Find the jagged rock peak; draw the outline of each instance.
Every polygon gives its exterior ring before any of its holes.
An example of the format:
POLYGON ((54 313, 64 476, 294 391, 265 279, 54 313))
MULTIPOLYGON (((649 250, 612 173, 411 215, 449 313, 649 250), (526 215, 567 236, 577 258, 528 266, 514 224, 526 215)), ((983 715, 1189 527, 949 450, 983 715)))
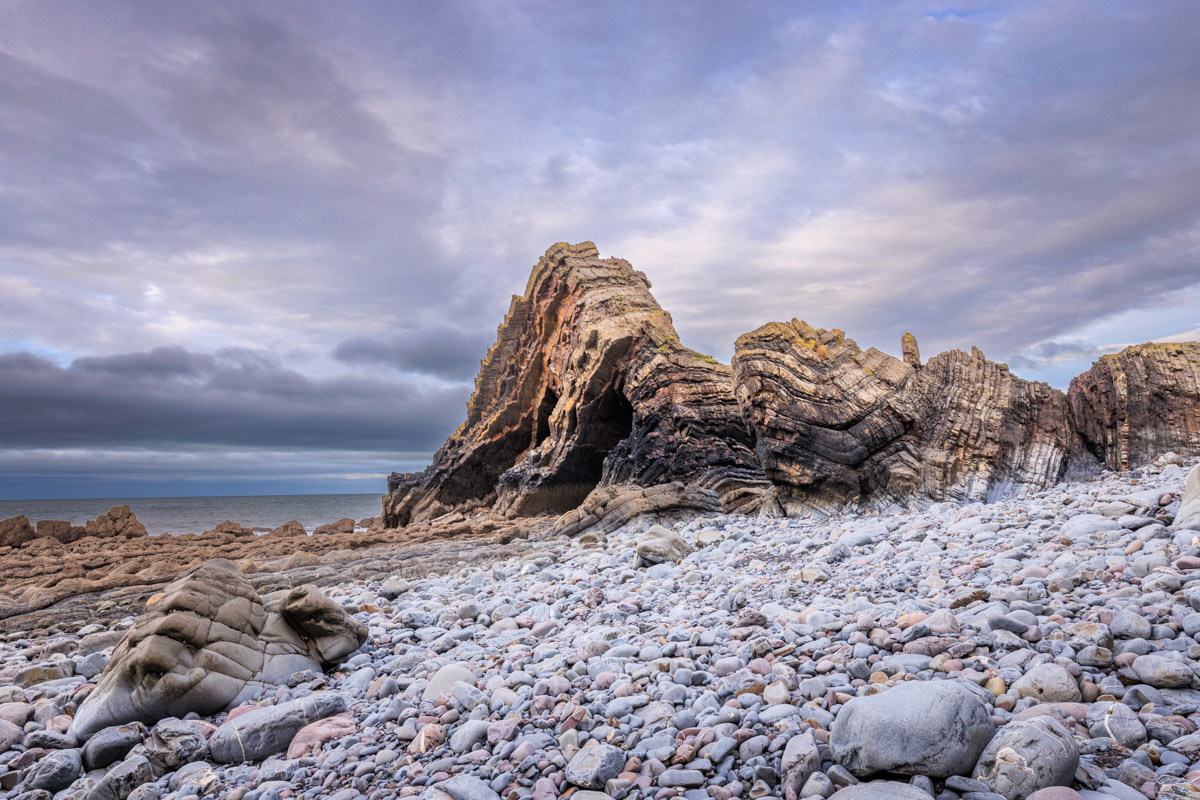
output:
POLYGON ((556 244, 535 264, 523 296, 515 297, 479 372, 465 421, 440 449, 425 472, 392 476, 384 503, 385 523, 402 525, 485 508, 511 517, 565 511, 578 507, 595 487, 630 482, 645 486, 676 481, 704 480, 734 507, 765 486, 733 393, 731 368, 682 346, 669 316, 651 296, 649 279, 621 258, 600 259, 594 243, 556 244))
POLYGON ((910 331, 903 334, 901 342, 902 356, 904 361, 911 366, 916 367, 921 367, 920 353, 916 337, 910 331))
POLYGON ((1068 393, 1076 426, 1088 448, 1114 470, 1124 470, 1149 461, 1168 450, 1187 456, 1200 454, 1200 342, 1149 343, 1127 347, 1119 353, 1101 356, 1090 369, 1071 382, 1068 393))
POLYGON ((738 338, 733 363, 736 393, 755 438, 757 455, 786 512, 831 511, 846 505, 877 509, 922 500, 976 500, 1048 486, 1061 478, 1072 461, 1091 461, 1073 436, 1065 395, 1047 386, 1013 377, 1005 366, 988 361, 978 349, 938 354, 920 368, 914 342, 904 361, 872 348, 864 352, 840 330, 826 331, 794 319, 791 323, 771 323, 738 338))

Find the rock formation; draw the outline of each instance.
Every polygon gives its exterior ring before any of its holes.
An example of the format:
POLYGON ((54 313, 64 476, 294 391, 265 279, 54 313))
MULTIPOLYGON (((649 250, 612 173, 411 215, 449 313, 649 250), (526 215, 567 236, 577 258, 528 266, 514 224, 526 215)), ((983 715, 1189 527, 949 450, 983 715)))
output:
POLYGON ((476 380, 466 419, 421 473, 391 475, 381 521, 389 527, 462 520, 485 514, 510 518, 563 513, 554 529, 572 535, 594 528, 608 531, 640 514, 675 510, 791 513, 828 512, 850 505, 872 510, 937 500, 980 501, 1044 488, 1069 475, 1086 476, 1104 462, 1117 469, 1147 461, 1165 450, 1200 454, 1200 345, 1143 345, 1106 357, 1072 384, 1070 397, 1046 385, 1014 377, 1005 365, 988 361, 978 349, 942 353, 923 363, 915 336, 903 334, 899 359, 799 321, 768 324, 739 338, 731 368, 681 345, 670 318, 651 296, 649 281, 622 259, 600 259, 593 244, 556 244, 535 266, 523 296, 516 297, 476 380))
POLYGON ((1129 347, 1116 354, 1102 356, 1091 369, 1071 381, 1068 395, 1079 432, 1088 447, 1113 470, 1124 470, 1145 463, 1168 450, 1187 455, 1200 454, 1200 342, 1183 343, 1150 343, 1129 347))
POLYGON ((766 474, 776 486, 786 510, 830 510, 849 504, 875 508, 915 499, 975 501, 1025 488, 1045 488, 1061 478, 1070 462, 1084 463, 1090 460, 1073 435, 1065 396, 1047 385, 1014 378, 1005 366, 988 361, 979 350, 942 353, 921 366, 915 338, 906 333, 903 361, 872 348, 864 352, 839 330, 827 331, 795 319, 790 323, 771 323, 739 338, 733 360, 737 395, 756 438, 757 453, 766 474))
POLYGON ((152 724, 167 717, 182 717, 191 712, 208 715, 246 699, 267 685, 286 683, 291 675, 309 670, 318 671, 345 658, 367 640, 367 629, 312 586, 260 596, 232 562, 214 558, 189 571, 149 601, 74 719, 71 730, 82 741, 106 727, 136 721, 152 724))
POLYGON ((731 369, 680 345, 670 318, 649 293, 649 281, 622 259, 600 259, 594 245, 588 242, 577 245, 555 244, 535 266, 523 296, 515 298, 476 380, 465 423, 445 443, 425 472, 392 476, 384 506, 384 522, 392 527, 485 508, 510 517, 576 509, 596 487, 628 483, 649 486, 675 481, 698 482, 714 490, 735 509, 766 484, 752 452, 752 443, 732 393, 731 369))

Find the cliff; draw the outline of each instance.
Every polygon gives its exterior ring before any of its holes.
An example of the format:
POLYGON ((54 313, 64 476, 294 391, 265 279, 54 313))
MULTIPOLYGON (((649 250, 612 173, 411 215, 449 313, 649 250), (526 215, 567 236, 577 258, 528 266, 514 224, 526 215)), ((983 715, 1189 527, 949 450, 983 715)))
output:
POLYGON ((384 501, 384 523, 394 527, 490 514, 508 519, 546 514, 560 515, 556 530, 573 534, 612 526, 644 514, 681 510, 802 514, 847 508, 884 509, 945 500, 971 502, 1018 496, 1053 485, 1065 476, 1094 474, 1102 463, 1119 470, 1147 462, 1164 451, 1200 454, 1200 344, 1137 346, 1103 359, 1072 383, 1070 394, 1013 376, 1006 365, 989 361, 976 349, 938 354, 923 363, 915 336, 903 334, 900 359, 874 349, 864 351, 841 331, 816 329, 801 321, 768 324, 738 339, 731 367, 683 346, 666 311, 653 299, 648 278, 621 258, 601 259, 592 242, 553 245, 534 267, 524 294, 514 298, 476 380, 465 420, 422 473, 392 474, 384 501))

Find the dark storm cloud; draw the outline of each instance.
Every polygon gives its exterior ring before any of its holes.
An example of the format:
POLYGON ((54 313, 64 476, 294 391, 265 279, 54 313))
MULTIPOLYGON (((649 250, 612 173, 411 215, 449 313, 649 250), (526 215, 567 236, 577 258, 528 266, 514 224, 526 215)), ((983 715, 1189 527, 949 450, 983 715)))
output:
POLYGON ((286 447, 319 448, 398 453, 433 451, 458 424, 469 388, 464 385, 424 385, 415 381, 386 381, 355 377, 313 380, 282 366, 271 355, 245 350, 196 355, 174 347, 154 351, 80 360, 65 368, 37 355, 18 353, 0 356, 0 418, 22 422, 0 427, 0 449, 149 447, 169 450, 176 446, 286 447))
POLYGON ((1111 346, 1194 332, 1200 312, 1200 21, 1190 0, 1137 4, 1059 0, 1033 4, 615 2, 601 6, 508 0, 413 4, 308 2, 107 3, 14 1, 0 9, 0 352, 31 351, 3 363, 45 407, 4 405, 29 448, 69 439, 119 442, 115 429, 145 441, 238 440, 358 447, 367 439, 431 451, 462 407, 432 400, 470 378, 529 268, 551 242, 589 240, 647 273, 686 344, 728 360, 736 336, 771 319, 802 318, 895 353, 903 330, 915 332, 925 354, 977 344, 990 356, 1060 385, 1111 346), (136 433, 132 408, 145 412, 152 432, 136 433))
POLYGON ((423 373, 453 380, 470 380, 479 370, 481 361, 494 334, 464 331, 446 326, 433 326, 425 329, 403 333, 389 340, 378 340, 365 337, 356 337, 340 343, 334 350, 334 357, 344 364, 383 365, 405 372, 423 373))

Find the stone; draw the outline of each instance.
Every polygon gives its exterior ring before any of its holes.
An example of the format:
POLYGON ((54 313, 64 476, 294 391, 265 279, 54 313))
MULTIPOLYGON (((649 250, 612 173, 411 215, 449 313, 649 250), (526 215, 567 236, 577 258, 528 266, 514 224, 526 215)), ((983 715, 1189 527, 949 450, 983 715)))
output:
POLYGON ((135 755, 126 759, 108 771, 87 796, 87 800, 125 800, 137 788, 154 780, 155 776, 148 760, 142 756, 135 755))
POLYGON ((0 719, 0 753, 4 753, 14 745, 21 742, 24 734, 22 728, 6 720, 0 719))
POLYGON ((366 640, 366 628, 310 586, 275 592, 262 597, 229 560, 211 559, 188 571, 151 598, 97 681, 97 686, 80 707, 70 730, 82 741, 103 728, 137 720, 149 724, 170 717, 182 717, 191 712, 207 716, 235 705, 268 685, 285 683, 294 674, 307 671, 318 672, 349 654, 366 640))
POLYGON ((30 523, 27 516, 22 515, 0 520, 0 547, 19 547, 37 537, 36 531, 30 523))
POLYGON ((1132 666, 1134 672, 1143 683, 1158 688, 1183 688, 1191 686, 1195 676, 1190 668, 1186 665, 1155 654, 1146 654, 1134 659, 1132 666))
POLYGON ((80 750, 76 749, 54 751, 46 755, 33 766, 25 777, 25 784, 33 789, 39 789, 54 793, 66 788, 82 774, 82 762, 80 750))
POLYGON ((353 716, 346 714, 337 714, 309 724, 299 730, 288 745, 287 754, 288 760, 317 755, 325 743, 353 734, 357 728, 353 716))
POLYGON ((1026 797, 1038 790, 1050 787, 1070 785, 1079 766, 1079 750, 1071 734, 1053 717, 1041 716, 1025 720, 1011 722, 1000 729, 984 750, 972 773, 974 777, 984 782, 995 792, 1011 800, 1026 797))
POLYGON ((156 777, 172 772, 182 765, 204 759, 208 753, 208 741, 199 728, 189 722, 178 719, 163 719, 153 727, 144 742, 134 748, 134 752, 146 757, 156 777))
POLYGON ((686 541, 664 526, 660 525, 654 525, 643 534, 637 545, 636 552, 638 563, 642 566, 679 561, 691 553, 691 548, 686 541))
POLYGON ((861 779, 883 771, 934 777, 968 774, 996 729, 987 708, 977 694, 958 683, 948 681, 928 682, 914 681, 899 684, 878 694, 852 698, 839 712, 831 727, 829 741, 833 760, 861 779))
POLYGON ((586 789, 603 789, 607 781, 618 776, 625 764, 625 753, 618 748, 607 744, 598 744, 582 748, 569 762, 566 769, 566 781, 572 785, 586 789))
POLYGON ((781 784, 784 788, 785 800, 797 800, 801 796, 800 791, 811 775, 821 768, 821 759, 814 736, 809 731, 792 736, 785 747, 781 762, 781 784))
POLYGON ((115 538, 130 539, 147 536, 146 528, 136 518, 128 505, 121 505, 113 508, 96 518, 85 523, 85 531, 87 536, 102 538, 115 538))
POLYGON ((142 742, 148 734, 146 726, 139 722, 133 722, 122 725, 106 728, 92 735, 82 748, 83 763, 87 771, 103 769, 114 763, 123 759, 134 747, 142 742))
POLYGON ((451 777, 443 781, 439 781, 423 791, 419 796, 420 800, 499 800, 499 796, 489 785, 478 778, 470 775, 460 774, 451 777))
POLYGON ((314 535, 345 535, 352 534, 355 529, 355 521, 350 518, 343 518, 338 521, 317 526, 314 530, 314 535))
POLYGON ((1174 524, 1175 528, 1200 531, 1200 464, 1189 472, 1186 480, 1180 508, 1175 518, 1174 524))
POLYGON ((912 785, 895 781, 873 781, 868 783, 862 783, 842 788, 830 796, 829 800, 930 800, 930 795, 912 785))
POLYGON ((342 713, 348 709, 347 697, 339 692, 325 691, 315 693, 300 699, 257 709, 238 716, 220 726, 209 740, 209 748, 213 759, 219 763, 238 763, 246 761, 257 761, 275 753, 284 752, 299 731, 316 720, 342 713))
POLYGON ((422 700, 426 702, 433 701, 444 694, 449 694, 456 683, 462 682, 474 686, 475 678, 472 670, 461 664, 452 663, 441 667, 429 681, 422 695, 422 700))
POLYGON ((1044 663, 1036 666, 1013 683, 1012 689, 1021 697, 1032 697, 1047 703, 1066 702, 1079 702, 1082 696, 1077 682, 1063 667, 1053 663, 1044 663))

